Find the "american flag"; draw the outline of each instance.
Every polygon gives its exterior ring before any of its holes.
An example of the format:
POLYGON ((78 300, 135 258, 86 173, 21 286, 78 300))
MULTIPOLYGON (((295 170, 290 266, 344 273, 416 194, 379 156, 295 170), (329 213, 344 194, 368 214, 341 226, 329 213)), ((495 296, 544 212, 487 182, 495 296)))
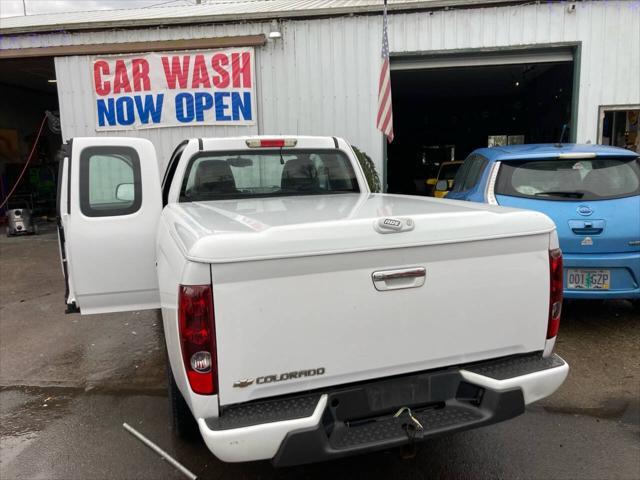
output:
POLYGON ((378 110, 376 122, 376 128, 382 132, 386 136, 389 143, 393 141, 394 136, 393 129, 393 120, 391 90, 388 32, 387 9, 387 0, 384 1, 383 25, 382 48, 381 54, 382 60, 381 73, 380 71, 378 94, 378 110))

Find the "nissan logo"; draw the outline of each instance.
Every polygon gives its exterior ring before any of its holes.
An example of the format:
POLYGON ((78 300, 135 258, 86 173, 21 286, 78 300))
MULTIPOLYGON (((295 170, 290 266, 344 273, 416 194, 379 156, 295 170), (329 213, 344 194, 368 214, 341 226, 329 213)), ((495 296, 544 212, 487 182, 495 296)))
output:
POLYGON ((590 216, 593 212, 593 211, 589 206, 585 205, 579 205, 577 209, 577 213, 583 216, 590 216))

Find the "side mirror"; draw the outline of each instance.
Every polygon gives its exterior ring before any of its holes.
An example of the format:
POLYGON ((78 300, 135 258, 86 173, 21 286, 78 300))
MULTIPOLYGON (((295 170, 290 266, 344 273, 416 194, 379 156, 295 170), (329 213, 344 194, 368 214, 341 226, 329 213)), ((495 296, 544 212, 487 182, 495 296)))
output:
POLYGON ((435 190, 438 191, 448 191, 448 181, 446 180, 440 180, 436 183, 435 190))
POLYGON ((117 186, 115 195, 117 200, 125 202, 133 202, 135 197, 134 183, 122 183, 117 186))

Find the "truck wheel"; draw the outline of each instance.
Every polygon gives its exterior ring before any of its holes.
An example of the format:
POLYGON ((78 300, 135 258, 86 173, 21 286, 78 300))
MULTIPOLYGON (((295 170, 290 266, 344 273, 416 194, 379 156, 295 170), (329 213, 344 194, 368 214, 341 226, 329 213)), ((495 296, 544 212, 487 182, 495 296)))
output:
POLYGON ((178 437, 186 441, 193 442, 202 441, 197 423, 187 404, 177 386, 174 379, 169 365, 167 366, 168 380, 168 392, 170 407, 170 412, 172 419, 172 426, 175 433, 178 437))

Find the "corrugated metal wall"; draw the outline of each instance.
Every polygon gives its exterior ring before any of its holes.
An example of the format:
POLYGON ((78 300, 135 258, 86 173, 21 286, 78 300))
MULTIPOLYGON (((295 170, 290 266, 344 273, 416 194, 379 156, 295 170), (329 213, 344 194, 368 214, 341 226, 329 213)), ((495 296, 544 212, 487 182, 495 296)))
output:
MULTIPOLYGON (((129 135, 143 136, 154 142, 164 163, 178 141, 188 137, 219 136, 257 133, 293 133, 343 136, 372 156, 382 172, 383 138, 374 128, 381 28, 380 16, 355 16, 312 20, 283 22, 283 39, 257 49, 258 127, 184 127, 130 131, 129 135)), ((625 1, 576 3, 575 12, 567 12, 567 3, 550 3, 400 14, 390 15, 390 46, 393 53, 440 51, 578 42, 581 46, 577 133, 578 142, 597 141, 598 105, 640 103, 640 9, 637 2, 625 1)), ((64 137, 95 135, 90 62, 89 57, 65 57, 55 59, 64 137)), ((180 27, 109 32, 40 35, 22 39, 23 47, 34 41, 41 45, 182 39, 261 33, 269 33, 269 23, 249 23, 234 25, 180 27)))

